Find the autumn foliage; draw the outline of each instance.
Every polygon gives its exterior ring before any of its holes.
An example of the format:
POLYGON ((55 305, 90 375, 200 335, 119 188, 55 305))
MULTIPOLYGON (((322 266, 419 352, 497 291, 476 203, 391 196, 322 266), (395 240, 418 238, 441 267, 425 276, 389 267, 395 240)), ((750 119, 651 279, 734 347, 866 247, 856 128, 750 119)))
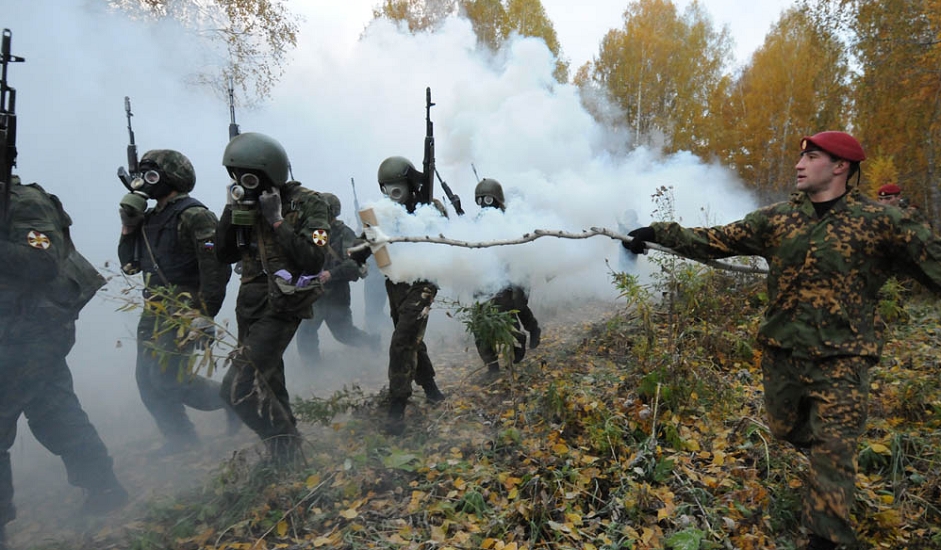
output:
MULTIPOLYGON (((548 324, 541 347, 500 378, 489 377, 474 354, 464 349, 441 350, 441 379, 450 399, 438 408, 415 399, 405 437, 383 435, 384 396, 351 388, 330 396, 296 403, 306 434, 307 465, 288 471, 270 469, 255 448, 244 448, 207 478, 203 486, 154 505, 135 521, 68 544, 68 549, 107 548, 213 550, 297 548, 612 549, 797 548, 804 540, 797 521, 807 458, 789 446, 775 441, 764 424, 759 356, 752 344, 764 299, 761 276, 723 272, 680 261, 668 263, 654 281, 644 284, 630 274, 612 273, 612 281, 622 294, 614 309, 602 303, 580 308, 586 323, 548 324)), ((873 371, 871 417, 859 451, 858 504, 853 512, 857 529, 874 548, 936 548, 941 542, 941 461, 941 381, 938 377, 938 311, 909 283, 894 281, 885 289, 879 315, 891 322, 884 361, 873 371)))

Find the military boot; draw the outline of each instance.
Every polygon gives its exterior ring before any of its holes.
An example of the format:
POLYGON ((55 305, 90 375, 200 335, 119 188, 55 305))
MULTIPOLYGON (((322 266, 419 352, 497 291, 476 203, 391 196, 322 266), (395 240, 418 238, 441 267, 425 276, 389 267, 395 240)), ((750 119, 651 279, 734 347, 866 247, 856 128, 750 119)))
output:
POLYGON ((838 548, 837 544, 827 539, 825 539, 814 534, 810 534, 806 550, 834 550, 838 548))
POLYGON ((492 362, 487 364, 489 374, 490 373, 499 373, 500 371, 500 366, 498 361, 494 361, 492 362))
POLYGON ((395 400, 391 402, 386 423, 385 430, 387 434, 396 436, 401 435, 404 431, 406 426, 404 418, 405 410, 407 402, 395 400))
POLYGON ((83 512, 94 515, 104 515, 112 511, 122 507, 128 502, 129 496, 126 490, 112 474, 112 479, 108 482, 99 487, 87 489, 87 493, 83 506, 83 512))
POLYGON ((424 389, 427 402, 434 404, 444 401, 446 397, 437 386, 435 381, 432 379, 431 381, 421 385, 424 389))
POLYGON ((6 538, 5 533, 5 525, 1 524, 0 525, 0 550, 7 550, 6 538))

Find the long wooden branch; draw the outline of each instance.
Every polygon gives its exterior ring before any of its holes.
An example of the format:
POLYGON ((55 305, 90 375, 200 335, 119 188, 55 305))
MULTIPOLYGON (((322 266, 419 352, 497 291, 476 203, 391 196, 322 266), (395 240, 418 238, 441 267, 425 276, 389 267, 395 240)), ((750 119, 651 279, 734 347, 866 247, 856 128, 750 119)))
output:
MULTIPOLYGON (((370 243, 364 243, 348 248, 349 252, 361 250, 371 245, 378 245, 401 242, 442 244, 466 248, 483 248, 523 244, 530 242, 543 237, 553 237, 567 239, 584 239, 596 236, 605 236, 628 243, 632 241, 632 237, 615 232, 606 228, 593 227, 578 233, 555 230, 536 229, 517 238, 476 242, 451 239, 440 234, 436 237, 430 236, 385 236, 370 243)), ((714 260, 705 261, 688 258, 669 248, 647 241, 646 246, 650 249, 696 261, 715 268, 736 272, 758 274, 767 274, 767 269, 760 267, 726 263, 714 260)))

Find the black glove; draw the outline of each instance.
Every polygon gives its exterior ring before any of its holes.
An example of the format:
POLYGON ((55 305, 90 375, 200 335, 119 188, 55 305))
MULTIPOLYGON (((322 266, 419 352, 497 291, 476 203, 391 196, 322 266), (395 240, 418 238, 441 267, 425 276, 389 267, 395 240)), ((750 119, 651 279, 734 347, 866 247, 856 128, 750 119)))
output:
POLYGON ((273 225, 279 221, 283 220, 281 213, 281 206, 282 208, 281 198, 277 190, 269 192, 267 191, 263 192, 259 199, 259 207, 262 215, 269 224, 273 225))
POLYGON ((642 254, 646 252, 647 249, 646 242, 655 242, 655 233, 652 227, 646 226, 632 230, 627 235, 633 238, 630 242, 622 241, 622 246, 626 249, 635 254, 642 254))
POLYGON ((363 265, 372 253, 372 251, 369 247, 365 247, 359 250, 353 251, 348 253, 349 257, 355 261, 358 265, 363 265))
POLYGON ((132 208, 125 205, 123 205, 119 208, 119 212, 122 225, 128 227, 135 229, 141 225, 144 219, 144 212, 132 208))

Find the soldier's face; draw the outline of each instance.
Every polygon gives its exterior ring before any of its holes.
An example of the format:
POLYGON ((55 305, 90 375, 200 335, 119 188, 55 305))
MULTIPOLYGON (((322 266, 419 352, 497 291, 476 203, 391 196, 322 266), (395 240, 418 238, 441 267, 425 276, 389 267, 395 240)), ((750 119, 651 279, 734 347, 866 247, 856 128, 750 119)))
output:
POLYGON ((882 203, 895 206, 899 206, 900 201, 901 197, 900 195, 882 195, 878 197, 878 201, 882 203))
POLYGON ((834 160, 825 152, 817 150, 802 152, 800 159, 795 167, 797 171, 797 189, 812 196, 818 193, 830 190, 834 183, 835 170, 839 170, 839 166, 847 161, 834 160))

